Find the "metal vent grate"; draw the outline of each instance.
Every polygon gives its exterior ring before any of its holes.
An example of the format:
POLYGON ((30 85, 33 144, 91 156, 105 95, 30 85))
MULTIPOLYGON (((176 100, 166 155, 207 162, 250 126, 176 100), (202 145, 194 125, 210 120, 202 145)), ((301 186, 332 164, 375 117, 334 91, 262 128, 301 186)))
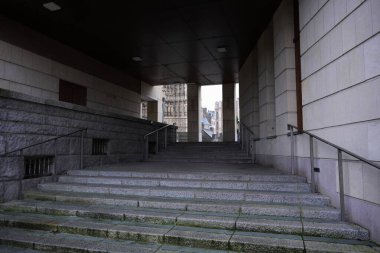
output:
POLYGON ((24 168, 25 172, 24 179, 30 178, 34 178, 53 175, 52 174, 54 162, 53 156, 34 156, 30 157, 25 157, 24 160, 24 168))
POLYGON ((93 139, 92 144, 92 154, 95 155, 106 155, 107 153, 107 148, 108 140, 106 139, 93 139))

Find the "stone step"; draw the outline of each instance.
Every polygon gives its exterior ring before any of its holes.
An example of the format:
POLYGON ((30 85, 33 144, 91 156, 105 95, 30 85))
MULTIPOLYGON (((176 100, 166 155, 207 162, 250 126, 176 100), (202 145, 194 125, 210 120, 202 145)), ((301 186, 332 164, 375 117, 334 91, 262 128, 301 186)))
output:
POLYGON ((294 204, 298 203, 310 205, 328 205, 330 201, 328 197, 319 194, 286 192, 240 190, 220 189, 197 189, 181 187, 155 187, 133 186, 104 185, 96 184, 55 183, 54 183, 44 183, 38 185, 38 189, 44 191, 58 191, 78 193, 87 192, 103 194, 127 196, 152 197, 172 198, 195 199, 220 200, 231 201, 235 200, 260 202, 269 203, 273 203, 294 204))
POLYGON ((168 253, 181 252, 194 253, 198 252, 211 253, 227 253, 227 251, 216 250, 169 245, 154 243, 147 243, 121 239, 113 239, 79 235, 78 234, 60 233, 49 231, 33 230, 29 230, 17 228, 0 228, 0 242, 11 247, 16 247, 18 250, 20 247, 34 249, 33 251, 25 251, 25 253, 31 253, 43 251, 44 252, 64 252, 97 253, 101 252, 118 253, 124 252, 127 253, 168 253))
POLYGON ((179 159, 210 159, 208 160, 215 159, 252 159, 252 157, 245 154, 237 153, 239 154, 221 153, 209 153, 211 154, 205 153, 200 154, 198 153, 189 153, 183 152, 173 153, 165 152, 161 152, 157 154, 149 154, 150 158, 154 158, 179 159))
POLYGON ((34 249, 29 249, 18 247, 8 246, 4 245, 0 245, 0 252, 3 253, 43 253, 42 251, 32 250, 34 249))
MULTIPOLYGON (((99 221, 91 222, 80 220, 73 218, 60 221, 54 218, 57 222, 56 224, 48 223, 44 226, 39 226, 40 219, 29 219, 33 226, 44 230, 37 230, 7 227, 0 228, 0 242, 7 245, 27 247, 42 250, 66 252, 168 252, 161 243, 171 244, 167 247, 184 246, 248 252, 304 252, 304 246, 307 252, 377 252, 368 242, 334 239, 327 242, 313 238, 303 237, 304 243, 300 236, 235 231, 214 229, 196 228, 177 226, 165 226, 145 227, 132 224, 111 224, 99 221), (87 233, 93 236, 82 235, 87 233)), ((28 217, 23 217, 24 221, 18 224, 27 225, 28 217)), ((173 251, 181 252, 178 247, 173 251)), ((202 252, 201 248, 194 252, 202 252)))
MULTIPOLYGON (((25 193, 25 198, 32 200, 54 201, 61 202, 79 203, 91 205, 115 205, 121 208, 136 208, 143 209, 150 208, 162 210, 162 209, 171 210, 192 211, 211 212, 233 214, 264 215, 269 216, 300 217, 301 211, 299 205, 285 205, 258 203, 252 202, 248 203, 243 201, 212 201, 199 199, 195 200, 181 199, 167 199, 163 198, 124 196, 87 193, 53 192, 29 192, 25 193)), ((340 219, 340 211, 334 208, 326 206, 304 206, 302 208, 302 216, 305 218, 312 218, 336 221, 340 219)), ((12 201, 12 208, 18 207, 18 205, 14 206, 12 201)), ((33 205, 30 209, 39 207, 33 205)), ((49 208, 55 208, 55 206, 49 206, 49 208)))
MULTIPOLYGON (((1 208, 7 212, 0 214, 0 221, 7 225, 26 221, 23 216, 27 216, 31 221, 35 222, 41 218, 46 218, 46 224, 50 222, 47 216, 39 216, 41 213, 51 215, 75 215, 79 217, 86 217, 118 220, 138 223, 143 225, 138 226, 147 226, 147 224, 193 226, 207 228, 212 228, 272 233, 295 234, 322 237, 349 239, 369 240, 369 236, 368 231, 358 226, 342 222, 335 222, 313 219, 303 219, 302 224, 299 217, 295 218, 273 217, 252 215, 226 214, 215 213, 158 209, 124 208, 113 206, 85 206, 81 205, 71 206, 62 206, 62 203, 34 203, 26 202, 24 208, 19 205, 13 206, 7 205, 1 208), (24 213, 16 213, 22 211, 24 213)), ((23 225, 30 228, 33 224, 23 225)), ((44 227, 48 225, 40 224, 44 227)))
POLYGON ((181 150, 175 149, 169 150, 171 149, 166 149, 165 151, 157 153, 159 154, 157 155, 166 155, 170 156, 181 155, 226 155, 231 156, 235 155, 240 156, 248 156, 247 153, 240 150, 215 150, 209 149, 211 150, 206 149, 202 149, 200 153, 199 150, 181 150))
POLYGON ((246 164, 253 163, 252 158, 248 157, 244 158, 233 158, 235 157, 227 158, 210 159, 206 158, 196 158, 176 157, 162 157, 164 158, 156 157, 152 157, 154 158, 149 158, 149 161, 154 162, 179 162, 200 163, 208 163, 206 162, 215 163, 222 163, 229 164, 227 163, 234 164, 246 164))
POLYGON ((93 170, 87 169, 85 170, 70 170, 66 173, 71 176, 114 177, 132 178, 165 179, 171 179, 198 180, 207 180, 211 181, 213 180, 236 181, 250 181, 255 182, 259 181, 272 182, 307 182, 305 177, 291 175, 281 174, 274 172, 271 174, 264 174, 250 173, 248 170, 246 174, 240 173, 224 173, 195 171, 191 173, 187 172, 179 172, 174 171, 168 172, 139 171, 115 170, 93 170))
POLYGON ((149 186, 156 187, 160 186, 165 187, 176 187, 199 188, 224 189, 246 190, 267 191, 303 192, 310 192, 310 185, 305 183, 268 182, 259 182, 237 181, 215 180, 210 181, 200 180, 180 180, 176 179, 134 178, 112 177, 106 177, 76 176, 60 176, 58 181, 64 183, 96 184, 116 185, 123 186, 149 186))

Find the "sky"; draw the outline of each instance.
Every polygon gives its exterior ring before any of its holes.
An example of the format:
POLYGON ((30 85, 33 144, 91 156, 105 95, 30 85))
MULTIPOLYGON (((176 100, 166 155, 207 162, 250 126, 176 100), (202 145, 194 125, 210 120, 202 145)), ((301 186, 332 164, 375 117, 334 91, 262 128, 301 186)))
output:
MULTIPOLYGON (((221 101, 222 99, 222 85, 208 85, 206 86, 201 86, 202 102, 202 108, 206 107, 209 110, 214 110, 216 101, 221 101)), ((236 97, 239 97, 239 92, 238 85, 236 85, 236 92, 235 90, 236 97)))

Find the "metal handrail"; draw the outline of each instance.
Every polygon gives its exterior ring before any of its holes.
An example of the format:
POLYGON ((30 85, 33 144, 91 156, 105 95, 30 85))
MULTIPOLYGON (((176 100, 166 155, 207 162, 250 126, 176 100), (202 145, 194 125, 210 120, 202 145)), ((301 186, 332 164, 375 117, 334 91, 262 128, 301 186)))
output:
POLYGON ((313 141, 314 138, 324 143, 337 149, 338 165, 338 172, 339 192, 341 215, 341 219, 342 221, 346 220, 345 210, 344 189, 343 166, 343 162, 342 153, 345 153, 361 161, 378 169, 380 169, 380 166, 346 149, 328 141, 322 138, 307 131, 298 129, 295 125, 288 124, 288 130, 290 130, 291 142, 291 170, 294 175, 295 153, 295 142, 294 135, 295 137, 294 129, 297 129, 300 134, 304 133, 309 136, 310 154, 310 179, 311 188, 312 192, 315 192, 314 167, 314 148, 313 141))
MULTIPOLYGON (((147 160, 149 155, 149 136, 156 134, 155 149, 155 151, 156 155, 159 151, 159 132, 163 130, 164 130, 164 149, 168 148, 167 147, 168 139, 168 127, 173 126, 175 127, 173 128, 174 134, 174 139, 176 135, 175 130, 176 132, 176 128, 174 124, 172 125, 168 125, 168 124, 164 126, 148 133, 144 135, 144 140, 145 144, 143 156, 143 160, 147 160)), ((174 142, 177 140, 175 138, 174 142)))
POLYGON ((245 123, 240 122, 240 123, 247 131, 248 129, 248 133, 249 132, 254 136, 255 135, 253 131, 248 128, 249 127, 244 124, 245 123))
POLYGON ((173 126, 171 125, 166 125, 162 127, 153 131, 149 132, 148 134, 144 135, 144 139, 148 136, 160 131, 161 130, 166 128, 170 126, 173 126))
MULTIPOLYGON (((246 149, 247 156, 251 155, 253 160, 255 160, 254 155, 255 157, 255 151, 250 149, 251 140, 250 136, 251 134, 254 138, 255 135, 253 131, 249 129, 249 127, 244 124, 244 123, 240 121, 240 140, 241 148, 242 150, 246 149), (247 134, 246 132, 247 130, 247 134)), ((253 148, 254 150, 254 145, 253 148)))
POLYGON ((32 147, 36 146, 52 141, 65 137, 72 135, 79 132, 87 131, 87 128, 84 128, 79 130, 63 135, 61 135, 57 137, 52 138, 48 140, 33 144, 27 146, 11 151, 5 153, 0 156, 6 156, 12 153, 14 153, 19 152, 32 147))
MULTIPOLYGON (((51 141, 56 141, 61 138, 67 137, 80 132, 81 134, 80 139, 81 137, 80 144, 80 167, 82 170, 83 166, 83 156, 84 150, 83 145, 84 147, 84 140, 83 142, 84 136, 84 132, 87 131, 87 127, 82 129, 71 132, 67 134, 61 135, 47 140, 33 144, 20 148, 10 151, 0 155, 0 157, 6 157, 10 154, 20 152, 20 156, 23 156, 23 150, 30 148, 47 143, 51 141)), ((19 184, 19 193, 18 198, 21 199, 22 197, 22 178, 18 178, 19 184)), ((12 179, 13 180, 5 179, 7 180, 2 179, 0 182, 2 182, 15 181, 12 179)), ((56 174, 56 169, 54 164, 53 175, 54 178, 56 174)), ((55 144, 55 157, 56 155, 56 146, 55 144)))
MULTIPOLYGON (((347 154, 358 159, 359 160, 368 164, 378 169, 380 169, 380 165, 378 165, 361 156, 354 153, 342 147, 332 143, 324 139, 309 132, 305 130, 299 131, 299 133, 305 133, 314 138, 331 146, 337 149, 342 151, 347 154)), ((287 125, 291 127, 292 127, 298 130, 298 129, 296 126, 289 124, 287 125)))

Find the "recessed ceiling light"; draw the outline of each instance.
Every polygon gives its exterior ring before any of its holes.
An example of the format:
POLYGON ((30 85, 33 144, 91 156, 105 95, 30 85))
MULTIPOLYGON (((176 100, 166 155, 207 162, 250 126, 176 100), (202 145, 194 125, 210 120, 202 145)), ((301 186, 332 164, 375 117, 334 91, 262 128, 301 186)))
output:
POLYGON ((217 48, 217 52, 222 53, 226 53, 227 51, 226 47, 223 47, 221 46, 217 48))
POLYGON ((132 60, 136 62, 141 62, 143 59, 141 57, 137 56, 133 57, 132 56, 132 60))
POLYGON ((43 6, 47 9, 51 11, 56 11, 61 10, 61 7, 57 4, 54 2, 46 2, 48 3, 44 3, 43 6))

